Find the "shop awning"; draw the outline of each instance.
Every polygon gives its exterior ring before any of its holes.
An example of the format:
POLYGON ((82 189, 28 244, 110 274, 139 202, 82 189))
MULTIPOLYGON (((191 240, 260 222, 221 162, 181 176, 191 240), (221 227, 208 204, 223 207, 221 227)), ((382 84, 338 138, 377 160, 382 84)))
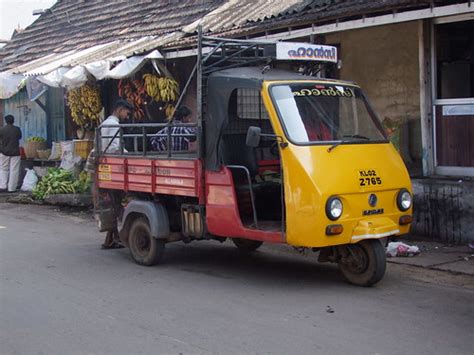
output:
POLYGON ((51 87, 61 87, 72 88, 81 86, 86 82, 88 77, 92 76, 98 80, 109 79, 121 79, 129 76, 136 72, 149 60, 153 61, 163 59, 161 53, 156 48, 182 37, 182 33, 172 33, 166 36, 157 38, 149 36, 133 41, 116 41, 80 50, 76 50, 58 54, 54 53, 44 57, 0 73, 0 99, 8 99, 20 91, 22 79, 33 77, 51 87), (143 56, 135 54, 151 51, 143 56))
MULTIPOLYGON (((70 68, 59 67, 46 75, 42 75, 35 77, 40 81, 51 87, 62 87, 73 88, 82 86, 88 79, 89 74, 93 76, 98 80, 109 79, 120 79, 128 77, 140 69, 144 65, 147 60, 153 60, 162 59, 163 57, 157 49, 148 54, 143 56, 134 56, 121 60, 112 70, 110 65, 118 60, 103 60, 75 66, 70 68)), ((26 75, 31 77, 31 74, 26 75)))

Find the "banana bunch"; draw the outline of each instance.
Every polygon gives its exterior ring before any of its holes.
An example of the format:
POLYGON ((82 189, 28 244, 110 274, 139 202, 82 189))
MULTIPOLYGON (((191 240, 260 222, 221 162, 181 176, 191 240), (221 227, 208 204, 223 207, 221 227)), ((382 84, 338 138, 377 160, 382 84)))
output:
POLYGON ((153 74, 144 74, 143 77, 145 83, 145 87, 148 94, 151 97, 156 101, 169 102, 173 102, 177 100, 179 93, 179 86, 178 82, 173 79, 164 77, 159 77, 153 74))
POLYGON ((144 74, 143 77, 144 82, 146 91, 149 96, 156 101, 160 101, 161 99, 159 85, 160 78, 158 76, 151 74, 144 74))
POLYGON ((85 171, 82 171, 79 175, 77 180, 74 183, 74 189, 75 189, 77 193, 83 193, 90 192, 91 185, 92 183, 92 179, 91 174, 85 171))
POLYGON ((146 91, 145 86, 143 81, 137 79, 135 80, 124 79, 119 81, 118 86, 118 95, 126 100, 134 106, 133 116, 135 120, 139 121, 145 118, 145 112, 143 109, 143 105, 146 105, 148 101, 148 96, 146 91))
POLYGON ((63 169, 55 168, 49 168, 47 175, 43 177, 33 190, 32 193, 34 199, 41 200, 47 197, 52 194, 68 194, 77 192, 77 182, 74 178, 72 172, 63 169))
POLYGON ((159 79, 159 87, 161 99, 164 102, 173 102, 177 100, 179 93, 179 86, 176 80, 169 78, 163 77, 159 79))
POLYGON ((67 96, 67 102, 71 112, 72 121, 81 127, 92 124, 94 126, 100 122, 101 118, 100 113, 102 109, 101 95, 98 87, 92 85, 86 84, 79 88, 69 90, 67 96))
POLYGON ((72 183, 68 181, 63 181, 65 182, 56 182, 52 184, 51 191, 52 193, 67 194, 72 194, 76 192, 74 183, 72 183))
POLYGON ((42 137, 38 136, 32 136, 27 139, 27 142, 39 142, 41 143, 46 142, 46 139, 42 137))
POLYGON ((167 119, 170 120, 172 117, 175 111, 175 109, 174 105, 168 103, 165 107, 165 114, 167 119))

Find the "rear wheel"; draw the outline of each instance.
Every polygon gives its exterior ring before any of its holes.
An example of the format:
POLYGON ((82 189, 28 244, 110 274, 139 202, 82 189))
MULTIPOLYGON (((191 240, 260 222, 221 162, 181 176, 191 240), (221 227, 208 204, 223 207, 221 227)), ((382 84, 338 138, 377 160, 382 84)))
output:
POLYGON ((365 240, 358 243, 345 246, 339 263, 339 267, 343 275, 347 281, 353 284, 361 286, 371 286, 380 281, 384 277, 386 266, 386 257, 384 248, 379 240, 365 240))
POLYGON ((142 217, 136 219, 133 221, 130 229, 128 241, 131 254, 136 263, 141 265, 148 266, 154 265, 161 261, 163 255, 165 244, 163 240, 156 239, 152 236, 150 227, 147 219, 142 217))
POLYGON ((240 238, 232 238, 232 242, 241 250, 250 252, 254 251, 260 247, 263 243, 264 242, 251 240, 240 238))

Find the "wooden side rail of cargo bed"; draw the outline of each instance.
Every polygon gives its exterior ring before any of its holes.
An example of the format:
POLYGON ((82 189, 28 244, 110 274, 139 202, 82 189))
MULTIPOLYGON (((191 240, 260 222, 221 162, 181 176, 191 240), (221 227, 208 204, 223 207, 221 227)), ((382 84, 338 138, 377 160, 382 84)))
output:
POLYGON ((99 157, 97 169, 97 182, 98 188, 149 193, 152 194, 163 194, 196 197, 199 201, 203 201, 202 182, 202 162, 198 159, 159 159, 151 157, 115 156, 110 156, 106 155, 99 157))

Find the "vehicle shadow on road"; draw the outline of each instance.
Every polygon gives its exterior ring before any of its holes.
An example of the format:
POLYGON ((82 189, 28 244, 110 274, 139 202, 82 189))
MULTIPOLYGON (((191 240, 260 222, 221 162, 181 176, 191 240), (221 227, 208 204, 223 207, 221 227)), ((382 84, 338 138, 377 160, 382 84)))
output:
POLYGON ((287 287, 293 286, 297 287, 303 284, 345 284, 335 265, 317 263, 315 258, 289 254, 263 248, 251 253, 242 252, 235 247, 226 243, 221 245, 208 242, 191 245, 176 244, 167 246, 163 263, 155 268, 166 269, 172 268, 187 273, 229 280, 236 280, 239 284, 243 281, 248 284, 276 284, 287 287))

